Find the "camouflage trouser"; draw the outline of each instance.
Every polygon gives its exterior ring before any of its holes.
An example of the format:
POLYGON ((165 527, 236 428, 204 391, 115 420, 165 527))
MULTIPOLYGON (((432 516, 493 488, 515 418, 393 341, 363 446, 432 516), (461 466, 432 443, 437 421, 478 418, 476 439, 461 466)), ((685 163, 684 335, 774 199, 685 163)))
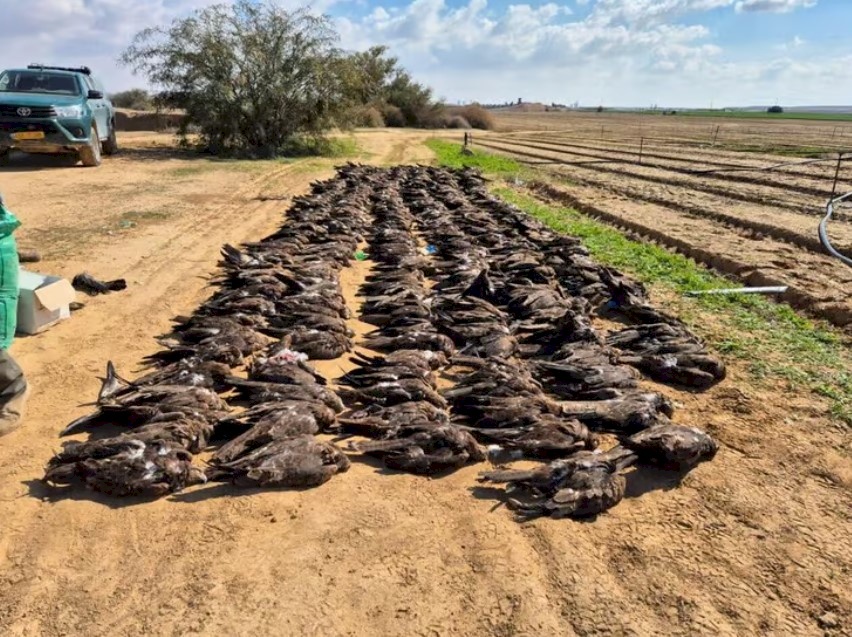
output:
POLYGON ((28 385, 21 369, 11 356, 7 350, 0 350, 0 436, 7 434, 20 427, 28 391, 28 385))

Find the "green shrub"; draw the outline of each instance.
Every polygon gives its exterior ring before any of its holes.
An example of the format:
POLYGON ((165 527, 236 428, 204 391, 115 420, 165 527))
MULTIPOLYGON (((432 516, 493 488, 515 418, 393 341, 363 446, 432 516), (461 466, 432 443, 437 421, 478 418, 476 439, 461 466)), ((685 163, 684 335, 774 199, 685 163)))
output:
POLYGON ((110 98, 115 107, 125 109, 145 111, 150 111, 155 109, 154 98, 149 94, 147 90, 137 88, 111 94, 110 98))

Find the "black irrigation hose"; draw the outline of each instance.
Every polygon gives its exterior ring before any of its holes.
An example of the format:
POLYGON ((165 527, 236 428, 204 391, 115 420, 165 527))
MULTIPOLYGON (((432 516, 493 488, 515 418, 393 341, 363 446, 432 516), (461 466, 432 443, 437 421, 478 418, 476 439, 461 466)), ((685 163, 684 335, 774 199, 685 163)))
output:
POLYGON ((852 192, 829 200, 826 206, 826 214, 819 225, 819 239, 824 248, 833 256, 839 259, 848 266, 852 267, 852 259, 842 254, 833 247, 828 237, 827 230, 827 225, 834 213, 834 205, 842 202, 849 198, 852 198, 852 192))
MULTIPOLYGON (((722 172, 760 172, 774 170, 780 168, 792 166, 806 165, 816 163, 831 161, 835 161, 836 157, 826 157, 822 158, 800 160, 780 163, 764 167, 737 167, 703 170, 688 171, 692 174, 701 175, 722 172)), ((846 155, 850 153, 842 153, 842 155, 846 155)))
POLYGON ((517 159, 514 160, 520 163, 533 166, 540 165, 584 165, 610 163, 635 163, 625 160, 614 159, 608 160, 594 160, 570 162, 560 161, 556 160, 550 161, 532 161, 517 159))
MULTIPOLYGON (((724 172, 764 172, 786 167, 812 164, 837 160, 833 157, 827 157, 786 162, 763 167, 753 167, 743 166, 703 170, 683 170, 683 174, 698 175, 705 175, 724 172)), ((564 165, 568 166, 575 165, 580 166, 584 165, 610 163, 637 165, 644 165, 668 170, 667 166, 655 164, 643 164, 632 159, 611 159, 599 160, 565 161, 556 160, 532 162, 527 160, 515 159, 519 163, 532 166, 539 165, 564 165)), ((840 154, 845 159, 852 157, 852 150, 840 154)))

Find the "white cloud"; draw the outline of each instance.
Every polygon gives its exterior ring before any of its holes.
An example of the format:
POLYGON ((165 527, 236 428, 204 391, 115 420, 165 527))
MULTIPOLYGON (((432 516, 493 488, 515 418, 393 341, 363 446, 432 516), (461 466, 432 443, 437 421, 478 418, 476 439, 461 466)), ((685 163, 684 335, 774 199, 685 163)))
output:
MULTIPOLYGON (((0 65, 6 68, 21 66, 34 62, 53 64, 90 66, 103 80, 109 91, 144 85, 142 78, 135 78, 129 70, 118 65, 117 58, 131 42, 135 34, 148 27, 169 24, 174 18, 186 16, 193 11, 228 0, 0 0, 0 65)), ((318 11, 325 11, 339 0, 314 0, 311 5, 318 11)), ((299 0, 274 0, 284 7, 296 8, 304 4, 299 0)))
POLYGON ((737 12, 760 12, 783 13, 788 13, 801 8, 811 8, 817 5, 817 0, 739 0, 735 6, 737 12))
MULTIPOLYGON (((744 12, 784 12, 815 5, 817 0, 596 0, 575 0, 574 7, 586 6, 578 17, 562 2, 535 3, 522 0, 508 6, 489 4, 487 0, 411 0, 402 6, 356 0, 320 0, 313 3, 316 10, 343 13, 344 8, 356 10, 336 19, 344 47, 357 50, 375 44, 387 44, 417 78, 433 86, 437 94, 451 99, 506 100, 521 96, 529 100, 637 105, 655 102, 677 106, 751 102, 766 94, 790 104, 792 99, 829 102, 847 99, 842 88, 852 73, 852 65, 843 66, 826 53, 825 60, 799 59, 812 49, 798 36, 772 53, 772 46, 760 48, 761 60, 745 61, 718 47, 704 17, 711 11, 744 12)), ((101 74, 110 91, 144 84, 114 61, 136 32, 146 27, 165 23, 218 0, 0 0, 0 39, 3 43, 0 66, 13 66, 34 62, 90 65, 101 74)), ((294 8, 303 4, 298 0, 277 0, 281 5, 294 8)))
POLYGON ((598 0, 591 18, 607 23, 622 21, 633 24, 644 24, 663 21, 681 15, 694 12, 700 12, 730 6, 735 0, 598 0))

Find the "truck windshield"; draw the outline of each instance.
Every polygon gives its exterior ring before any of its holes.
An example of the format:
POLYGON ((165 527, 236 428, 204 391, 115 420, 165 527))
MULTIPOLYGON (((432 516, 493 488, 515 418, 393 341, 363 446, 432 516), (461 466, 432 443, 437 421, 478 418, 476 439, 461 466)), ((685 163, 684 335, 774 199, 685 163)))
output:
POLYGON ((0 76, 0 92, 9 92, 26 93, 30 92, 69 95, 80 95, 80 89, 77 80, 73 75, 36 71, 5 71, 0 76))

